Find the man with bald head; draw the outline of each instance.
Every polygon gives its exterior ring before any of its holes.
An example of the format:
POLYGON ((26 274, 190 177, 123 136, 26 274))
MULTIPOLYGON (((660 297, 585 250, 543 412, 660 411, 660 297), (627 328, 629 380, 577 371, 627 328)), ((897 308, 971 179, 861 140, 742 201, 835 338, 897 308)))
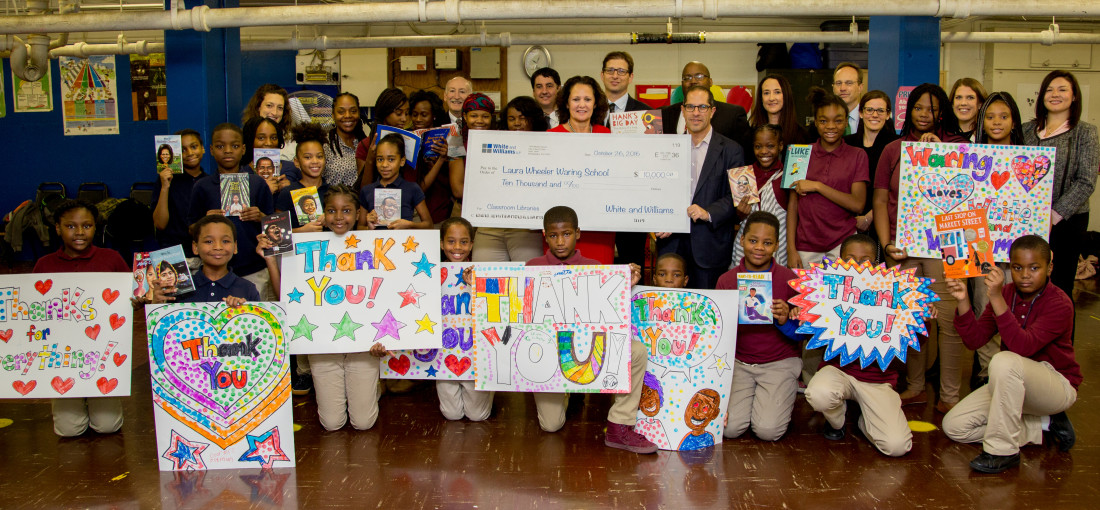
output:
POLYGON ((473 91, 473 86, 469 79, 462 76, 455 76, 445 83, 444 102, 450 116, 451 123, 456 123, 461 116, 463 104, 465 100, 473 91))
MULTIPOLYGON (((747 121, 747 114, 742 106, 715 101, 716 108, 711 121, 711 125, 715 131, 734 141, 745 140, 750 127, 747 121)), ((700 86, 710 89, 713 84, 709 69, 703 64, 697 61, 692 61, 685 66, 682 73, 682 87, 684 91, 693 86, 700 86)), ((686 132, 687 127, 685 121, 681 115, 681 103, 677 103, 662 109, 662 117, 664 133, 669 134, 681 134, 686 132)))

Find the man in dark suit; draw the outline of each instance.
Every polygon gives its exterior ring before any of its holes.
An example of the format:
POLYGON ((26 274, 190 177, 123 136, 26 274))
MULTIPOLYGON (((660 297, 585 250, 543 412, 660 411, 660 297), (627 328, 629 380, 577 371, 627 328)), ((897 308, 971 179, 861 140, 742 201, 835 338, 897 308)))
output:
MULTIPOLYGON (((629 53, 622 51, 612 51, 605 56, 602 66, 601 77, 604 89, 609 105, 609 112, 604 121, 604 125, 610 128, 610 114, 614 112, 622 112, 644 110, 650 109, 648 105, 630 96, 628 89, 632 83, 634 62, 632 57, 629 53)), ((617 256, 614 263, 621 264, 635 263, 641 266, 645 266, 645 244, 648 237, 646 233, 630 232, 618 232, 616 238, 617 256)))
MULTIPOLYGON (((750 128, 745 110, 740 106, 717 101, 711 124, 716 131, 731 140, 745 140, 750 128)), ((687 89, 692 86, 703 86, 709 90, 713 85, 709 70, 706 66, 699 62, 694 61, 688 63, 685 67, 682 74, 682 86, 686 96, 687 89)), ((662 118, 664 134, 685 133, 685 124, 681 116, 681 103, 677 103, 662 109, 662 118)))
POLYGON ((726 173, 728 169, 743 165, 744 158, 742 149, 737 143, 716 131, 711 123, 716 103, 708 86, 694 85, 686 88, 684 101, 680 106, 685 122, 687 133, 691 135, 692 203, 686 212, 691 220, 690 234, 657 233, 659 253, 677 253, 685 259, 689 278, 688 287, 713 290, 719 276, 728 270, 732 259, 733 228, 738 218, 726 173))

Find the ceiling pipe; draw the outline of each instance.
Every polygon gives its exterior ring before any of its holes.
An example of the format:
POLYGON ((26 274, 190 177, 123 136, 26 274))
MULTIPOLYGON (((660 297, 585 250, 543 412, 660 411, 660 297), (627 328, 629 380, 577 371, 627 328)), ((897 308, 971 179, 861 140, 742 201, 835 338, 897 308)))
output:
POLYGON ((1100 44, 1100 34, 1094 33, 1066 33, 1055 30, 1045 30, 1041 32, 945 32, 941 34, 941 42, 958 43, 1035 43, 1050 46, 1054 44, 1100 44))
MULTIPOLYGON (((39 80, 49 71, 49 52, 51 40, 44 31, 28 34, 25 41, 18 37, 14 37, 10 60, 12 71, 14 75, 25 81, 34 82, 39 80)), ((22 18, 46 14, 49 10, 48 0, 27 0, 26 5, 27 15, 22 18)))
POLYGON ((253 7, 211 9, 205 5, 172 13, 168 10, 152 12, 105 12, 32 16, 0 16, 0 34, 115 31, 124 30, 208 30, 238 27, 444 21, 457 24, 465 20, 493 21, 498 20, 664 18, 670 17, 714 19, 724 17, 817 16, 822 17, 883 15, 952 17, 985 16, 1030 16, 1097 17, 1100 12, 1095 0, 1061 0, 1057 2, 1037 2, 1033 0, 908 0, 904 2, 883 2, 879 0, 771 0, 764 2, 753 0, 637 0, 610 2, 594 2, 590 0, 516 0, 508 2, 489 0, 402 1, 400 2, 253 7))
POLYGON ((49 54, 52 59, 62 56, 82 58, 93 55, 147 55, 153 53, 164 53, 166 44, 142 40, 128 44, 124 41, 117 44, 90 44, 83 42, 78 42, 74 44, 51 50, 49 54))

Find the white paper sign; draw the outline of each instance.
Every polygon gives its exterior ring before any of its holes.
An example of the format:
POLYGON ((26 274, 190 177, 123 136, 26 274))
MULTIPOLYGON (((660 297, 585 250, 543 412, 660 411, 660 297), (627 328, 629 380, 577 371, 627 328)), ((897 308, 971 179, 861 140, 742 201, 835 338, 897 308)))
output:
POLYGON ((551 207, 561 205, 572 207, 578 214, 582 230, 687 233, 690 227, 686 212, 691 198, 690 182, 691 174, 690 139, 687 135, 669 135, 542 133, 511 131, 471 131, 466 160, 463 216, 477 227, 541 229, 543 214, 551 207))

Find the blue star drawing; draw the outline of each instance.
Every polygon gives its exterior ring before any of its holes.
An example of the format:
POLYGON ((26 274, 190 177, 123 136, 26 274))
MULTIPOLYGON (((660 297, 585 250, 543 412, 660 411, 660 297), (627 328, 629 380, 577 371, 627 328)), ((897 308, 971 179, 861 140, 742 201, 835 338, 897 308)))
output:
POLYGON ((290 302, 294 302, 301 303, 301 298, 305 295, 296 288, 294 288, 288 295, 290 302))
POLYGON ((426 370, 427 375, 431 377, 435 377, 437 374, 437 369, 433 366, 429 366, 426 370))
POLYGON ((259 462, 263 469, 269 469, 275 461, 290 461, 289 457, 282 451, 280 444, 280 437, 278 427, 272 429, 258 436, 250 435, 246 435, 248 446, 248 450, 242 454, 239 461, 243 462, 254 461, 259 462))
POLYGON ((466 285, 464 278, 464 273, 466 272, 461 270, 456 272, 455 276, 456 280, 455 285, 457 287, 466 285))
POLYGON ((201 456, 202 453, 210 444, 193 441, 189 441, 172 429, 171 434, 170 445, 162 455, 163 458, 170 460, 173 464, 173 470, 205 470, 206 466, 201 456))
POLYGON ((431 269, 437 265, 428 261, 426 253, 422 253, 422 258, 417 262, 412 262, 416 270, 413 275, 414 277, 421 273, 426 274, 430 279, 432 276, 431 269))

